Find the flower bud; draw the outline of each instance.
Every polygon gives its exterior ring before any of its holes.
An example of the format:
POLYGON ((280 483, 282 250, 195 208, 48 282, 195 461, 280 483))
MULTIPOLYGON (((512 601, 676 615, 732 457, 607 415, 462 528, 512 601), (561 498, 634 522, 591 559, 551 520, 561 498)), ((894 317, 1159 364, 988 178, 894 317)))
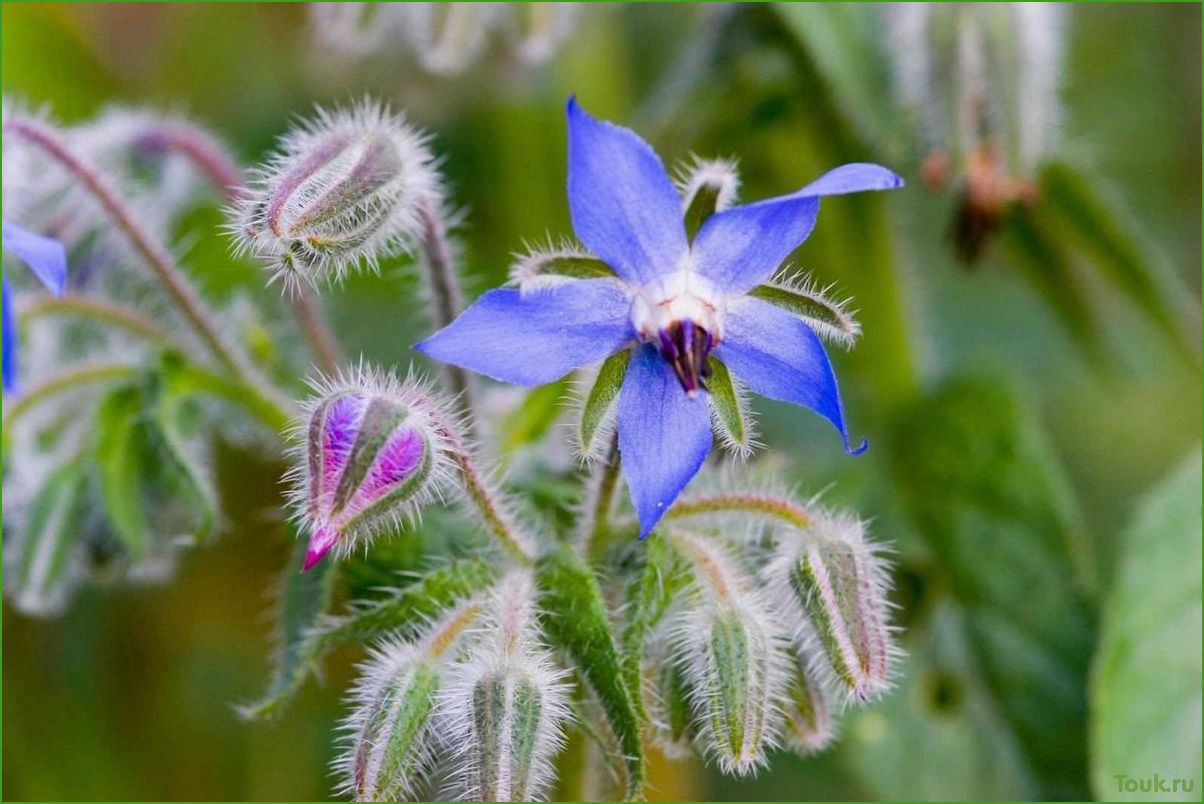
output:
POLYGON ((434 745, 431 727, 438 693, 442 684, 443 660, 457 646, 480 611, 480 603, 468 603, 454 610, 432 627, 424 637, 414 643, 397 640, 385 642, 373 650, 352 696, 355 706, 343 726, 346 738, 345 750, 335 763, 335 769, 342 778, 342 793, 351 795, 358 801, 398 801, 415 794, 415 786, 430 769, 434 745))
POLYGON ((420 225, 420 207, 425 204, 438 208, 440 181, 424 137, 406 124, 402 118, 375 104, 365 103, 347 111, 319 111, 314 120, 286 134, 276 155, 262 169, 238 209, 238 223, 232 228, 239 249, 269 262, 273 281, 280 280, 290 287, 302 280, 315 284, 326 279, 339 280, 362 263, 373 268, 379 259, 409 247, 420 225))
POLYGON ((671 759, 682 759, 689 755, 692 735, 689 690, 683 667, 672 659, 666 646, 657 646, 650 649, 645 666, 645 675, 652 678, 650 701, 652 736, 657 746, 665 756, 671 759))
POLYGON ((682 553, 694 566, 700 579, 701 605, 686 614, 678 631, 676 660, 684 669, 695 717, 695 727, 704 750, 715 759, 724 774, 747 775, 766 763, 765 751, 776 743, 781 717, 780 703, 786 694, 785 640, 779 633, 769 609, 749 579, 730 555, 702 538, 675 534, 674 539, 682 553))
POLYGON ((835 722, 824 689, 804 661, 799 664, 791 682, 788 700, 786 704, 785 733, 787 745, 799 755, 805 757, 823 750, 832 743, 836 736, 835 722))
POLYGON ((866 702, 890 688, 892 660, 897 650, 893 647, 886 594, 889 584, 886 562, 880 557, 881 547, 865 541, 863 521, 851 515, 820 515, 811 529, 783 539, 769 573, 788 604, 802 615, 797 640, 807 648, 823 654, 834 683, 856 701, 866 702))
POLYGON ((455 680, 450 683, 440 707, 455 760, 453 775, 457 796, 466 800, 493 801, 529 801, 541 796, 552 778, 552 760, 563 743, 562 728, 568 717, 566 684, 561 673, 553 667, 549 654, 538 646, 535 635, 534 596, 530 573, 517 570, 500 583, 493 602, 492 619, 476 654, 460 667, 455 680))
POLYGON ((363 373, 357 378, 329 383, 312 406, 305 431, 305 459, 293 472, 295 501, 303 505, 311 542, 303 568, 308 570, 335 547, 345 556, 356 542, 398 526, 429 499, 446 465, 441 440, 430 416, 432 401, 414 381, 403 384, 392 378, 363 373))

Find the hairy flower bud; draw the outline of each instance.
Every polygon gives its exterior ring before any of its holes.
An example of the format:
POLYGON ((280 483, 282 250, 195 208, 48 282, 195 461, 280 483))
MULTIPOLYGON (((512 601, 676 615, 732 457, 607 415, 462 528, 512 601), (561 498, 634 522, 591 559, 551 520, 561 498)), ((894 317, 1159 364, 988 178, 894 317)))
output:
POLYGON ((516 570, 499 584, 492 603, 492 617, 478 651, 458 669, 441 702, 440 709, 455 759, 453 775, 456 796, 466 800, 491 801, 530 801, 542 795, 552 777, 552 760, 562 744, 562 728, 569 715, 566 704, 568 686, 546 652, 537 644, 534 611, 534 590, 529 572, 516 570))
POLYGON ((787 705, 784 731, 787 745, 800 756, 806 756, 822 751, 830 745, 836 737, 835 721, 823 687, 818 681, 805 659, 800 662, 791 681, 787 705))
POLYGON ((430 628, 426 635, 413 644, 400 640, 386 641, 374 649, 369 659, 361 668, 361 679, 353 691, 354 709, 342 725, 346 739, 345 749, 335 763, 335 770, 342 779, 342 793, 353 796, 358 801, 398 801, 415 794, 415 786, 430 769, 435 745, 431 730, 436 701, 442 682, 444 659, 460 641, 480 611, 480 603, 468 603, 454 610, 430 628))
POLYGON ((304 566, 308 570, 335 547, 344 556, 356 543, 399 525, 429 499, 445 471, 446 460, 438 431, 430 417, 435 403, 418 383, 361 371, 357 376, 319 384, 304 427, 304 451, 291 474, 294 483, 293 497, 309 530, 310 545, 304 566))
POLYGON ((779 633, 769 609, 749 579, 726 552, 703 539, 675 534, 679 547, 700 574, 701 605, 685 615, 678 631, 676 661, 683 667, 695 715, 695 727, 703 749, 715 759, 724 774, 747 775, 766 763, 765 751, 777 742, 787 678, 785 659, 786 640, 779 633))
POLYGON ((386 108, 365 102, 349 110, 333 111, 319 110, 314 119, 291 131, 282 139, 278 153, 259 170, 246 197, 236 208, 237 220, 231 229, 239 249, 269 262, 273 281, 280 280, 290 287, 303 280, 315 285, 324 280, 340 280, 350 271, 362 265, 374 268, 378 260, 409 247, 420 225, 420 209, 423 204, 438 208, 441 184, 424 137, 386 108))
POLYGON ((801 646, 824 654, 833 685, 844 690, 854 701, 865 702, 888 690, 891 684, 892 662, 895 654, 889 617, 887 564, 880 555, 881 547, 865 540, 864 523, 852 514, 821 515, 807 532, 792 532, 783 539, 767 572, 787 605, 802 615, 796 636, 801 646))

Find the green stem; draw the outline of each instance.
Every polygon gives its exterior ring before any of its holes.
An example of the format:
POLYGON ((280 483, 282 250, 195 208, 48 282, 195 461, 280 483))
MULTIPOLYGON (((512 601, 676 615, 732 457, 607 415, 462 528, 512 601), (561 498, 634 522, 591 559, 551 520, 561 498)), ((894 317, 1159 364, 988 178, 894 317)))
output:
POLYGON ((22 322, 45 316, 59 315, 91 320, 124 330, 140 338, 156 344, 178 346, 170 335, 153 321, 137 312, 96 297, 84 296, 66 296, 59 298, 45 296, 23 308, 20 318, 22 322))
POLYGON ((23 393, 12 406, 3 420, 3 426, 6 430, 18 419, 41 403, 58 395, 77 389, 82 386, 133 377, 140 370, 139 366, 127 364, 102 364, 88 366, 65 372, 50 378, 23 393))
POLYGON ((703 496, 677 502, 665 515, 666 520, 680 519, 717 513, 734 512, 752 513, 773 518, 799 528, 808 528, 814 523, 814 516, 803 507, 787 499, 768 494, 753 492, 733 492, 703 496))
POLYGON ((585 541, 585 554, 590 563, 600 563, 611 531, 610 518, 618 485, 620 465, 617 436, 614 436, 606 458, 600 465, 595 473, 591 486, 589 509, 588 529, 585 541))
POLYGON ((487 531, 495 538, 509 556, 522 566, 534 566, 534 557, 528 545, 528 540, 507 509, 504 495, 478 466, 456 422, 435 407, 429 406, 428 411, 453 460, 456 464, 466 492, 487 531))

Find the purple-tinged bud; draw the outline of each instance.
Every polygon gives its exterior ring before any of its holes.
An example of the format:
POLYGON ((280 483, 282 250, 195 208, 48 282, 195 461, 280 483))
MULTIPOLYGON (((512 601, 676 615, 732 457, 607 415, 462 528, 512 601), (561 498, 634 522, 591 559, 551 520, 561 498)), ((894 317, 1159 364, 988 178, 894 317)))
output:
POLYGON ((399 526, 428 500, 445 471, 444 447, 430 415, 436 402, 417 384, 362 372, 358 377, 326 383, 310 410, 304 432, 304 461, 293 470, 294 500, 300 507, 311 539, 303 569, 308 570, 333 549, 344 555, 357 543, 399 526))
POLYGON ((379 259, 410 248, 420 228, 420 207, 425 204, 438 208, 441 182, 425 137, 385 108, 367 102, 349 110, 330 112, 320 109, 314 119, 288 133, 282 140, 278 153, 259 169, 244 200, 236 207, 237 222, 230 227, 239 249, 269 262, 273 281, 280 280, 290 287, 303 280, 315 285, 326 280, 339 280, 358 266, 375 267, 379 259))
POLYGON ((800 615, 796 639, 808 651, 822 654, 827 660, 818 666, 827 669, 833 687, 844 690, 854 702, 870 701, 891 687, 892 663, 897 652, 892 639, 887 592, 889 588, 888 565, 881 555, 882 547, 866 541, 863 521, 850 514, 819 515, 810 529, 785 533, 778 547, 778 554, 767 571, 781 598, 800 615))

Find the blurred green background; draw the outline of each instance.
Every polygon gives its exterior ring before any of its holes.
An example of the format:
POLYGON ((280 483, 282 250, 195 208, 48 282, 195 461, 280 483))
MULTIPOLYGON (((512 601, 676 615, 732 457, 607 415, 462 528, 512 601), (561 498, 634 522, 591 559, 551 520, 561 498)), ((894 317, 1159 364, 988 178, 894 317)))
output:
MULTIPOLYGON (((48 106, 63 123, 83 121, 111 102, 187 111, 252 165, 296 117, 321 104, 373 95, 388 99, 431 133, 466 221, 461 233, 471 294, 498 283, 522 242, 570 230, 564 190, 563 102, 574 91, 592 112, 639 129, 670 163, 693 154, 739 157, 747 200, 790 191, 842 160, 882 161, 906 176, 910 187, 889 197, 827 200, 816 235, 799 253, 800 265, 854 297, 865 333, 855 352, 834 354, 854 431, 870 438, 870 453, 856 461, 834 454, 829 433, 807 413, 763 403, 764 442, 784 453, 803 488, 855 505, 898 550, 904 674, 893 697, 847 718, 837 748, 806 762, 783 754, 755 781, 738 781, 658 762, 653 796, 669 798, 810 799, 1111 797, 1117 792, 1110 774, 1192 776, 1200 790, 1199 459, 1201 388, 1198 360, 1200 280, 1200 9, 1198 5, 1093 5, 1071 8, 1061 145, 1106 193, 1143 263, 1162 283, 1195 363, 1077 250, 1070 257, 1079 292, 1060 313, 1001 242, 971 271, 956 262, 948 238, 955 198, 925 191, 917 175, 923 152, 898 135, 889 108, 857 109, 887 97, 883 81, 824 24, 873 27, 875 8, 598 6, 582 11, 562 51, 545 67, 517 71, 488 61, 459 76, 435 77, 397 60, 337 65, 315 53, 304 8, 287 4, 3 4, 3 93, 48 106), (1067 328, 1087 304, 1095 358, 1067 328), (861 126, 857 114, 885 119, 885 127, 861 126)), ((243 724, 232 709, 260 692, 268 665, 269 595, 287 553, 274 518, 280 464, 226 448, 217 460, 227 527, 214 545, 187 553, 170 585, 85 589, 61 618, 37 621, 3 609, 3 798, 8 799, 320 799, 328 796, 332 733, 358 651, 344 650, 277 724, 243 724)), ((412 279, 401 266, 327 294, 330 314, 349 353, 404 367, 425 324, 412 279)), ((188 256, 188 269, 218 290, 256 274, 228 263, 224 238, 207 230, 188 256)))

